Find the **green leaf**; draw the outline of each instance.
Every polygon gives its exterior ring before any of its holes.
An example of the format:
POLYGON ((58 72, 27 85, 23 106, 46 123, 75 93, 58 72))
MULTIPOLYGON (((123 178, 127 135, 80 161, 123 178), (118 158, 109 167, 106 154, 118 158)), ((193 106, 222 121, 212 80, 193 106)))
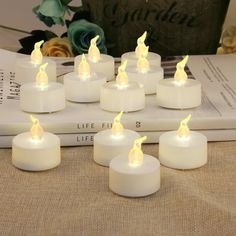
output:
POLYGON ((56 24, 64 26, 65 23, 63 18, 52 17, 52 18, 55 23, 56 24))
POLYGON ((82 10, 82 6, 77 7, 75 6, 68 6, 69 9, 74 12, 80 12, 78 11, 82 10))
POLYGON ((68 28, 70 24, 71 23, 73 22, 69 20, 65 20, 66 27, 68 28))
POLYGON ((45 31, 45 36, 47 39, 48 40, 55 37, 59 37, 54 33, 50 31, 46 30, 45 31))
POLYGON ((67 7, 61 4, 62 3, 58 0, 52 1, 54 0, 49 0, 51 1, 46 1, 42 2, 42 3, 39 8, 38 11, 42 14, 46 16, 55 17, 64 17, 65 12, 67 7))

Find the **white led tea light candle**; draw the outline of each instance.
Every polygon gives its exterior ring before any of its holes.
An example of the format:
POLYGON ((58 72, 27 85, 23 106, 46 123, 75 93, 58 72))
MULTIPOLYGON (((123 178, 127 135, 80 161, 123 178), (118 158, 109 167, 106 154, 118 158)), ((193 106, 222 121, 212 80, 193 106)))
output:
POLYGON ((61 161, 60 146, 60 139, 55 135, 51 133, 45 132, 43 130, 39 123, 38 119, 37 119, 32 116, 31 115, 31 119, 33 124, 30 132, 21 133, 13 138, 12 145, 12 164, 16 167, 23 170, 34 171, 41 171, 50 169, 55 167, 59 165, 61 161))
POLYGON ((128 155, 120 155, 113 158, 110 163, 109 174, 109 188, 114 192, 120 195, 130 197, 141 197, 149 195, 154 193, 159 190, 160 186, 160 162, 154 157, 149 155, 143 154, 141 147, 142 142, 146 139, 147 136, 134 140, 134 144, 128 155))
POLYGON ((173 79, 165 79, 158 81, 157 88, 157 101, 158 105, 163 107, 175 109, 185 109, 197 107, 201 105, 201 83, 198 81, 193 79, 189 79, 184 69, 187 62, 190 56, 186 56, 182 61, 178 63, 176 67, 177 69, 173 79))
POLYGON ((37 113, 48 113, 52 112, 59 111, 65 108, 65 96, 64 87, 61 83, 52 82, 48 83, 48 76, 45 70, 48 64, 47 63, 40 65, 39 71, 36 76, 36 82, 32 83, 26 83, 20 87, 20 107, 23 111, 37 113))
POLYGON ((38 71, 41 64, 48 63, 48 65, 46 71, 49 77, 50 82, 51 81, 56 81, 56 62, 50 59, 46 58, 43 57, 40 48, 44 41, 40 41, 40 42, 35 43, 34 48, 29 59, 28 55, 26 58, 21 58, 17 59, 15 69, 15 81, 20 84, 29 83, 29 82, 33 82, 36 76, 38 71))
POLYGON ((128 155, 129 151, 133 144, 134 140, 140 137, 138 133, 134 131, 126 129, 124 129, 122 124, 120 122, 121 117, 123 113, 124 112, 120 112, 114 119, 112 127, 112 129, 109 129, 98 132, 94 137, 94 161, 99 164, 105 166, 109 166, 110 161, 116 156, 121 154, 124 155, 128 155))
MULTIPOLYGON (((112 56, 104 54, 101 54, 96 44, 99 38, 98 34, 97 36, 92 39, 91 38, 90 46, 88 52, 85 56, 91 66, 92 71, 100 73, 103 73, 106 77, 107 81, 114 79, 115 73, 115 64, 114 59, 112 56)), ((82 56, 81 55, 75 57, 75 61, 74 72, 75 70, 75 73, 82 58, 82 56)))
POLYGON ((116 81, 109 82, 103 85, 101 89, 100 100, 100 107, 104 110, 113 112, 117 112, 121 111, 128 112, 142 110, 145 106, 145 94, 143 86, 138 83, 133 81, 129 82, 127 74, 125 70, 127 65, 127 61, 125 61, 118 69, 118 74, 116 78, 116 81))
POLYGON ((168 167, 175 169, 192 169, 201 167, 207 163, 207 138, 199 132, 190 131, 187 125, 192 115, 189 116, 182 120, 179 128, 177 131, 173 131, 167 132, 161 135, 159 139, 159 159, 162 164, 168 167))
POLYGON ((154 94, 156 93, 156 89, 157 83, 158 81, 164 78, 164 73, 163 69, 159 66, 154 66, 150 65, 150 64, 147 58, 146 59, 147 52, 144 52, 139 58, 136 66, 128 66, 126 70, 128 76, 130 81, 135 81, 143 85, 145 92, 145 94, 154 94))
POLYGON ((92 102, 96 102, 100 100, 100 89, 102 85, 106 83, 106 78, 104 74, 91 72, 91 69, 83 53, 82 58, 82 59, 79 64, 76 72, 72 72, 65 75, 64 78, 64 83, 65 89, 66 99, 70 101, 77 102, 85 103, 92 102))
POLYGON ((150 65, 157 66, 157 67, 161 65, 161 59, 160 55, 152 52, 148 52, 149 48, 149 47, 145 45, 145 40, 147 36, 147 32, 145 30, 144 34, 137 39, 137 44, 136 48, 134 52, 129 52, 125 53, 121 56, 121 60, 122 64, 125 60, 128 60, 129 64, 129 66, 136 66, 138 58, 140 58, 140 56, 146 52, 147 52, 147 55, 145 56, 150 63, 150 65))

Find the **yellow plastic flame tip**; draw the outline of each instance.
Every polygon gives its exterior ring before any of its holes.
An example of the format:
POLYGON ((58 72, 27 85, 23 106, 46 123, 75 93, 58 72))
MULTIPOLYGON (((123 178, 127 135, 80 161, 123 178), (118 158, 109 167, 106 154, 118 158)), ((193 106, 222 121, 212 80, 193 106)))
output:
POLYGON ((32 138, 35 139, 41 139, 44 131, 39 122, 39 120, 32 115, 30 115, 30 118, 32 122, 32 126, 30 131, 31 135, 32 138))
POLYGON ((143 136, 145 137, 141 137, 135 140, 132 148, 129 153, 129 163, 132 165, 137 166, 141 164, 142 164, 143 158, 143 153, 141 147, 142 143, 147 139, 147 136, 143 136))
POLYGON ((90 44, 95 44, 96 45, 98 38, 99 40, 99 35, 95 36, 95 37, 91 39, 90 44))
POLYGON ((188 123, 190 120, 192 116, 190 113, 187 117, 182 120, 181 120, 179 128, 177 132, 180 137, 187 137, 189 133, 189 130, 188 123))
POLYGON ((145 31, 137 40, 137 44, 144 43, 145 40, 147 35, 147 31, 145 31))
POLYGON ((91 39, 90 44, 90 46, 88 52, 88 56, 89 60, 93 61, 94 62, 98 62, 100 59, 101 58, 100 51, 97 46, 97 40, 99 39, 99 35, 95 36, 95 37, 91 39))
POLYGON ((139 55, 146 54, 146 56, 147 56, 149 48, 149 46, 148 48, 145 44, 145 40, 147 35, 147 32, 145 31, 142 36, 137 39, 137 45, 135 51, 136 57, 138 58, 141 56, 139 55))
POLYGON ((174 77, 175 81, 182 82, 186 81, 188 78, 187 74, 184 69, 188 61, 189 57, 188 55, 184 57, 183 60, 178 63, 177 63, 176 67, 176 71, 174 77))
POLYGON ((126 59, 119 67, 118 70, 118 74, 116 78, 116 83, 120 85, 127 85, 128 83, 128 78, 127 74, 125 70, 128 62, 126 59))
POLYGON ((123 114, 123 111, 122 111, 114 118, 112 128, 112 133, 113 135, 117 135, 121 134, 123 130, 123 126, 120 121, 123 114))

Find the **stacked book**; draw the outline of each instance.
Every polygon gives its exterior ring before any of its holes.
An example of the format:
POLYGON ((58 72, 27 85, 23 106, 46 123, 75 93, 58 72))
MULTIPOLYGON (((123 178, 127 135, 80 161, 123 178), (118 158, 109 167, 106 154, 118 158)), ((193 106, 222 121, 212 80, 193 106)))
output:
MULTIPOLYGON (((136 130, 143 136, 148 136, 147 143, 158 143, 159 137, 162 133, 171 130, 176 130, 179 125, 179 121, 189 114, 192 114, 192 119, 189 124, 191 130, 197 130, 206 135, 209 141, 217 141, 236 140, 236 81, 235 77, 236 73, 236 55, 202 55, 200 56, 191 56, 188 63, 187 71, 189 78, 196 79, 200 81, 202 85, 202 105, 196 109, 178 110, 172 110, 159 107, 157 104, 155 95, 150 95, 146 97, 146 107, 142 111, 127 113, 123 115, 122 122, 125 128, 136 130)), ((45 130, 57 134, 61 139, 62 146, 92 145, 94 133, 104 129, 111 128, 112 122, 115 115, 114 113, 104 111, 99 107, 99 103, 74 103, 68 102, 65 110, 49 114, 34 114, 40 121, 45 130)), ((1 60, 0 69, 0 147, 11 147, 11 142, 14 136, 18 134, 29 130, 31 126, 31 122, 28 113, 21 111, 19 107, 19 86, 15 81, 14 73, 16 58, 23 56, 19 54, 0 49, 0 56, 1 60)), ((73 71, 73 59, 58 58, 54 58, 57 63, 57 73, 59 82, 63 80, 63 75, 69 72, 73 71)), ((171 57, 163 59, 162 64, 165 74, 165 78, 173 77, 177 63, 182 57, 171 57)))

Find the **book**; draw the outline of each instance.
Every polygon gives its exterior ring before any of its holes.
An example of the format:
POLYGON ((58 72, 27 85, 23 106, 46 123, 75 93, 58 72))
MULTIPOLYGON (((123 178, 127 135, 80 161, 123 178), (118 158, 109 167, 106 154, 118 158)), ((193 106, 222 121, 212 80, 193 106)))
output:
MULTIPOLYGON (((197 79, 201 81, 203 90, 202 97, 202 105, 196 109, 178 110, 174 110, 162 108, 157 105, 156 96, 152 95, 146 96, 146 106, 144 110, 136 112, 125 113, 122 118, 122 122, 125 128, 135 130, 141 132, 150 132, 174 130, 178 128, 180 120, 191 113, 193 117, 189 124, 192 130, 225 130, 225 132, 236 128, 236 81, 235 79, 236 69, 235 65, 236 61, 236 55, 203 55, 199 56, 191 56, 187 65, 187 72, 190 79, 197 79)), ((75 103, 68 102, 65 110, 49 114, 36 114, 45 130, 57 134, 62 134, 95 133, 103 129, 111 128, 112 122, 116 114, 101 110, 98 103, 75 103)), ((20 110, 19 105, 19 86, 14 80, 14 69, 16 58, 26 56, 0 49, 0 56, 1 60, 0 71, 0 135, 15 135, 29 130, 31 126, 29 114, 20 110)), ((62 82, 64 74, 73 71, 73 58, 54 58, 57 63, 57 68, 58 81, 62 82)), ((170 57, 165 59, 161 62, 165 72, 165 78, 173 77, 177 62, 183 57, 170 57)))
MULTIPOLYGON (((93 141, 95 133, 73 133, 69 134, 56 134, 60 137, 61 146, 88 146, 93 145, 93 141)), ((231 129, 227 130, 221 129, 223 130, 201 130, 197 131, 200 132, 206 136, 208 141, 229 141, 236 140, 236 129, 231 129)), ((159 139, 160 135, 167 131, 152 131, 148 132, 142 131, 138 133, 142 136, 147 136, 147 141, 146 139, 145 143, 150 144, 155 144, 159 143, 159 139)), ((12 135, 7 135, 3 136, 0 136, 0 148, 8 148, 12 146, 12 139, 16 136, 12 135)))

